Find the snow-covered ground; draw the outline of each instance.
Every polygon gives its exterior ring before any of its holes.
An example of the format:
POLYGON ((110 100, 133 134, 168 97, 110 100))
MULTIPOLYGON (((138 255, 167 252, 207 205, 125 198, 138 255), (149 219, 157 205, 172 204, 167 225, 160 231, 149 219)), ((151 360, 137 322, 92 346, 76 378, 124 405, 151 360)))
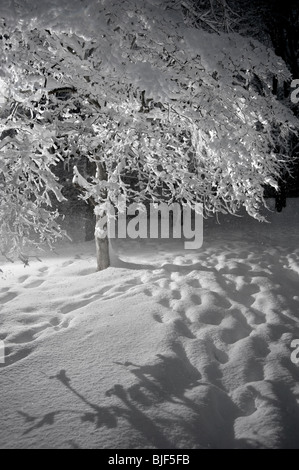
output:
POLYGON ((0 448, 139 448, 299 448, 299 365, 291 361, 292 341, 299 338, 299 205, 297 200, 288 200, 288 207, 281 213, 270 214, 271 224, 261 224, 248 218, 221 217, 221 226, 213 220, 204 221, 204 245, 197 251, 183 250, 182 244, 174 240, 144 241, 123 240, 113 244, 120 258, 113 258, 113 267, 95 274, 94 243, 60 245, 55 253, 43 255, 41 261, 32 260, 27 268, 19 264, 1 264, 0 283, 1 323, 0 338, 5 344, 5 363, 0 365, 0 448))

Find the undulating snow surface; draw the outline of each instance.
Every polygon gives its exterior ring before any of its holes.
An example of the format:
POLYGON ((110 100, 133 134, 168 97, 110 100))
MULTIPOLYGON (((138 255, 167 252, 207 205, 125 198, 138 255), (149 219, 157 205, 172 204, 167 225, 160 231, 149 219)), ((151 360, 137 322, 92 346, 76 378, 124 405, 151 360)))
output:
POLYGON ((288 200, 288 207, 280 214, 270 214, 271 224, 266 225, 244 218, 221 217, 221 226, 212 220, 204 221, 204 246, 197 251, 183 250, 183 245, 176 240, 119 241, 113 245, 118 255, 113 258, 114 266, 103 272, 95 273, 94 243, 69 244, 57 247, 57 253, 43 255, 40 261, 33 259, 25 269, 21 264, 1 264, 0 283, 1 322, 0 337, 6 345, 5 364, 0 364, 0 448, 230 448, 299 448, 299 366, 291 361, 291 342, 299 337, 299 252, 298 239, 299 203, 295 200, 288 200))

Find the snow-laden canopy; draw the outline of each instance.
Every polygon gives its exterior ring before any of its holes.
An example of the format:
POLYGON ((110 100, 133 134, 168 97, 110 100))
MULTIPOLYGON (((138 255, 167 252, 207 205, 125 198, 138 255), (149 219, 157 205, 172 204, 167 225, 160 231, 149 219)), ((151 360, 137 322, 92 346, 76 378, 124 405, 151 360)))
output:
POLYGON ((22 107, 31 110, 28 116, 13 114, 1 121, 1 130, 14 129, 19 139, 11 139, 5 150, 4 161, 13 154, 16 162, 23 158, 22 149, 28 145, 28 136, 37 146, 31 146, 31 159, 44 158, 48 166, 56 160, 49 155, 49 140, 40 137, 40 125, 53 139, 55 153, 63 158, 77 151, 104 167, 108 175, 107 182, 96 179, 83 183, 87 198, 92 196, 98 204, 105 203, 107 195, 115 203, 119 194, 126 194, 138 200, 155 199, 163 193, 167 198, 191 205, 203 201, 206 213, 222 211, 235 212, 243 205, 252 217, 259 218, 259 206, 264 203, 264 188, 266 184, 276 188, 281 169, 287 163, 289 135, 299 126, 290 109, 272 93, 273 77, 281 85, 291 77, 285 65, 272 51, 256 41, 233 34, 210 34, 195 27, 197 13, 189 1, 180 2, 148 0, 139 3, 131 0, 117 1, 28 2, 12 2, 3 10, 2 63, 4 80, 11 82, 6 92, 8 103, 21 103, 22 107), (123 174, 138 173, 139 185, 133 189, 124 181, 123 174), (61 102, 55 90, 67 87, 69 100, 61 102), (56 143, 63 135, 66 146, 63 151, 56 143))

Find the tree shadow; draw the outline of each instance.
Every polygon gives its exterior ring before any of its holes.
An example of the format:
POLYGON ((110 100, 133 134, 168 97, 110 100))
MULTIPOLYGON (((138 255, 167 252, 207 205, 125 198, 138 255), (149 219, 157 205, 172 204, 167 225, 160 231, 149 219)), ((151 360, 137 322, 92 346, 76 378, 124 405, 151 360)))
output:
POLYGON ((236 443, 234 433, 234 421, 241 413, 226 392, 213 384, 203 381, 201 375, 195 367, 183 356, 179 357, 181 348, 177 348, 177 356, 166 356, 162 354, 157 354, 155 364, 145 365, 140 365, 132 362, 118 363, 120 366, 128 368, 130 372, 137 379, 136 383, 125 391, 117 385, 106 393, 116 395, 124 403, 132 402, 146 406, 155 406, 158 410, 160 404, 172 404, 167 413, 169 419, 162 417, 159 422, 171 433, 172 426, 178 428, 194 448, 236 448, 236 443))
POLYGON ((82 410, 62 409, 37 417, 28 414, 18 410, 18 414, 24 418, 24 424, 31 424, 22 434, 27 435, 36 430, 46 426, 51 426, 55 424, 55 418, 64 414, 76 414, 82 423, 90 423, 94 425, 96 430, 103 427, 110 428, 117 428, 119 418, 123 418, 135 429, 140 432, 149 443, 157 448, 172 448, 171 444, 157 425, 140 410, 127 397, 127 392, 121 385, 117 384, 111 391, 106 393, 107 397, 114 395, 121 399, 123 406, 100 406, 91 402, 83 395, 77 391, 75 387, 71 385, 71 380, 67 375, 65 370, 60 370, 60 372, 54 376, 48 377, 51 379, 56 379, 83 403, 88 406, 89 410, 82 410))
POLYGON ((161 449, 167 449, 176 448, 177 438, 173 439, 178 432, 183 434, 187 449, 189 441, 193 448, 236 448, 233 425, 235 419, 240 413, 226 393, 213 385, 201 382, 201 377, 197 369, 190 364, 186 364, 183 358, 158 354, 154 363, 150 365, 141 365, 128 362, 116 364, 126 368, 135 378, 135 384, 126 389, 118 383, 105 393, 106 397, 113 397, 120 402, 110 406, 101 406, 92 402, 75 388, 65 370, 61 370, 54 376, 48 378, 56 380, 88 408, 83 410, 63 409, 47 413, 42 416, 31 416, 19 410, 25 425, 29 425, 22 434, 27 435, 46 426, 54 426, 57 416, 67 414, 73 414, 78 417, 81 423, 91 423, 96 429, 105 428, 116 429, 123 420, 139 434, 146 446, 161 449), (202 394, 200 390, 204 390, 204 404, 201 403, 202 394), (196 399, 197 390, 201 398, 196 399), (173 435, 172 429, 176 430, 173 435))

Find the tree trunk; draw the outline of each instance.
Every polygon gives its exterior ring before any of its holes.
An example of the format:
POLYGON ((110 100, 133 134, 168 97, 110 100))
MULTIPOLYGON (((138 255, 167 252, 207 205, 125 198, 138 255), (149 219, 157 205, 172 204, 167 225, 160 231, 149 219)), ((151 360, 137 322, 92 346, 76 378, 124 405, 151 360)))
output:
MULTIPOLYGON (((110 266, 109 245, 109 240, 107 235, 105 238, 100 238, 95 235, 96 250, 97 262, 97 271, 100 271, 105 269, 109 267, 110 266)), ((97 223, 100 219, 99 216, 98 218, 97 216, 97 223)))
MULTIPOLYGON (((96 222, 95 239, 96 247, 97 267, 97 271, 104 270, 110 266, 109 245, 108 230, 105 238, 100 237, 97 233, 97 226, 102 227, 107 229, 107 220, 105 224, 101 223, 103 218, 105 218, 106 214, 102 214, 101 216, 99 215, 96 216, 96 222)), ((107 174, 104 167, 102 163, 98 162, 97 165, 97 178, 101 181, 107 181, 107 174)), ((107 190, 103 190, 103 199, 107 199, 107 190)))

